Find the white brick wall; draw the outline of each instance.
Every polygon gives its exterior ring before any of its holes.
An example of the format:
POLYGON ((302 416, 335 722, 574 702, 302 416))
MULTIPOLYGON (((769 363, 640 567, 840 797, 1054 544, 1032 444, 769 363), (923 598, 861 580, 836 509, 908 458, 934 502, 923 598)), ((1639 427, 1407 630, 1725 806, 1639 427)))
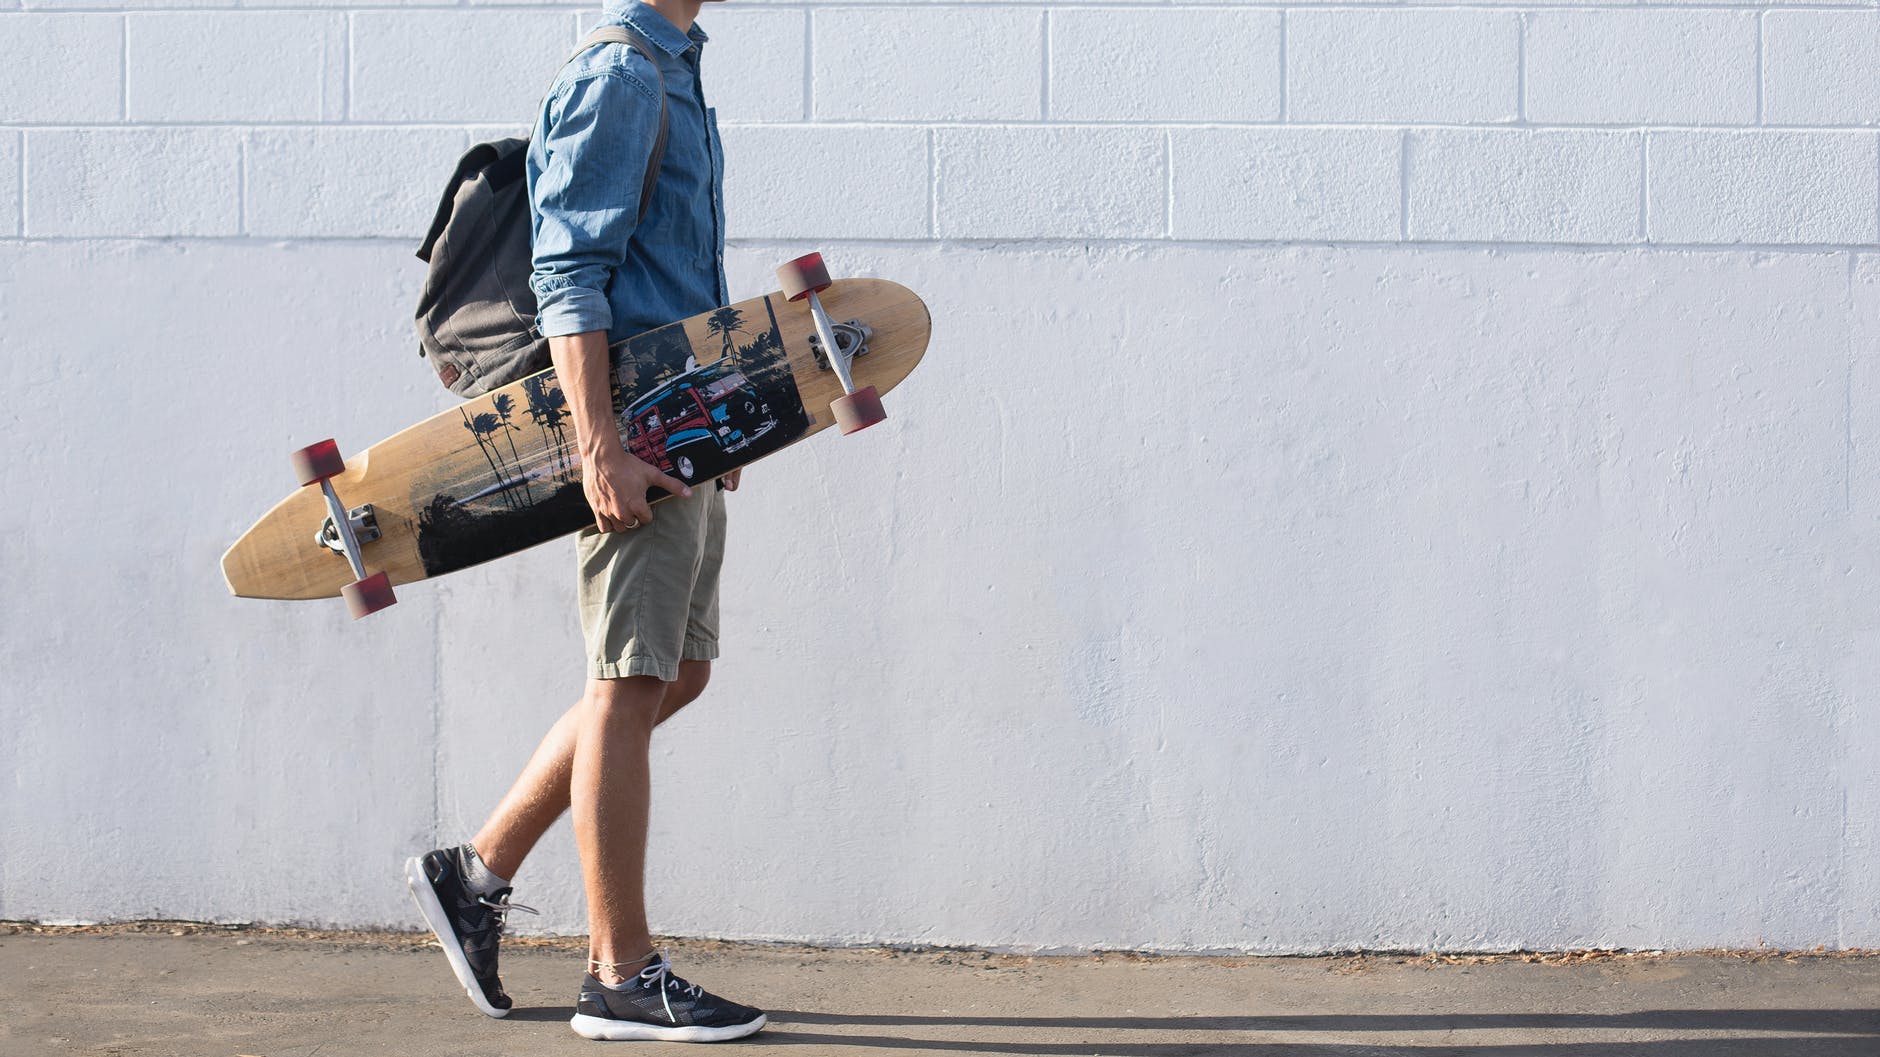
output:
POLYGON ((1067 10, 1052 14, 1048 88, 1050 118, 1068 121, 1215 121, 1228 122, 1271 121, 1280 119, 1280 12, 1273 10, 1067 10))
MULTIPOLYGON (((729 133, 733 239, 827 236, 881 239, 1034 239, 1424 242, 1865 244, 1880 215, 1860 137, 1880 153, 1880 14, 1869 4, 1584 4, 1372 7, 1352 4, 878 3, 854 7, 764 0, 706 9, 708 93, 729 133), (1615 169, 1626 145, 1663 133, 1631 176, 1615 169), (1756 127, 1834 131, 1826 140, 1739 136, 1756 127), (874 194, 829 205, 869 167, 882 175, 874 194), (831 161, 814 153, 833 141, 885 150, 831 161), (801 207, 782 181, 815 178, 801 207), (1619 138, 1558 134, 1590 126, 1619 138), (1723 161, 1751 157, 1753 178, 1723 161)), ((0 187, 25 235, 406 237, 421 224, 450 157, 425 154, 450 135, 526 126, 553 68, 593 16, 581 4, 379 0, 337 4, 217 0, 31 0, 0 16, 0 131, 22 133, 28 178, 0 187), (248 145, 269 155, 234 167, 206 157, 189 192, 131 202, 88 201, 121 189, 97 161, 123 149, 132 173, 172 164, 160 139, 250 128, 274 130, 248 145), (356 143, 385 155, 300 167, 285 160, 293 144, 356 143), (74 128, 130 130, 85 150, 74 128), (334 135, 355 125, 391 131, 385 136, 334 135)))
POLYGON ((1880 12, 1840 11, 1772 12, 1764 17, 1764 114, 1770 123, 1806 125, 1853 126, 1880 124, 1880 16, 1880 12))
POLYGON ((1408 237, 1441 241, 1620 243, 1637 241, 1641 233, 1639 211, 1641 137, 1636 133, 1581 130, 1429 129, 1408 136, 1408 237))
MULTIPOLYGON (((1880 720, 1871 717, 1880 505, 1880 15, 1875 0, 1272 0, 748 0, 705 10, 707 91, 725 132, 732 292, 763 290, 772 262, 819 245, 839 270, 905 280, 933 305, 936 344, 883 431, 780 455, 739 494, 752 527, 819 519, 804 533, 735 531, 727 656, 708 708, 664 735, 659 803, 688 803, 744 857, 727 863, 659 830, 653 882, 707 897, 655 900, 656 928, 781 939, 1312 950, 1353 947, 1880 945, 1880 880, 1860 866, 1880 836, 1880 720), (841 584, 890 585, 869 601, 784 619, 841 584), (774 762, 727 787, 706 757, 774 762), (1206 379, 1170 367, 1171 350, 1205 358, 1206 379), (1040 905, 1013 870, 1065 896, 1040 905), (878 663, 844 683, 859 642, 878 663)), ((578 688, 567 554, 553 548, 407 591, 393 614, 350 627, 326 609, 221 598, 216 558, 287 481, 279 454, 331 431, 351 451, 449 402, 411 353, 416 241, 462 148, 523 129, 592 9, 559 0, 0 0, 0 348, 33 395, 0 429, 0 513, 0 776, 0 846, 70 852, 0 857, 0 917, 194 916, 410 926, 395 864, 419 843, 473 830, 560 700, 578 688), (102 886, 117 833, 148 833, 159 858, 219 825, 205 862, 152 861, 150 885, 102 886), (179 462, 213 466, 180 510, 166 482, 179 462), (153 746, 183 764, 123 784, 153 746), (486 666, 494 627, 519 661, 486 666), (242 865, 272 856, 294 867, 263 878, 242 865)), ((556 930, 582 926, 565 832, 529 877, 556 930)))
POLYGON ((350 120, 403 123, 530 121, 534 108, 578 38, 574 16, 560 11, 415 11, 361 12, 351 15, 350 120))
POLYGON ((1648 136, 1651 214, 1648 219, 1650 236, 1661 241, 1702 243, 1723 242, 1873 243, 1880 239, 1880 225, 1875 212, 1880 159, 1872 133, 1841 131, 1770 131, 1711 133, 1655 131, 1648 136))
POLYGON ((935 135, 936 230, 944 238, 1113 239, 1157 238, 1165 234, 1166 151, 1164 134, 1145 128, 1068 127, 946 128, 935 135))
POLYGON ((461 155, 470 145, 469 135, 462 130, 431 128, 333 128, 259 128, 248 134, 245 150, 245 233, 273 237, 366 237, 388 235, 422 238, 437 202, 437 191, 407 177, 409 173, 430 171, 439 159, 461 155))
POLYGON ((879 11, 860 18, 856 11, 828 11, 812 8, 811 112, 821 121, 1025 121, 1039 118, 1043 16, 1035 10, 983 8, 879 11))
POLYGON ((1305 122, 1370 123, 1502 123, 1516 119, 1520 78, 1521 20, 1515 12, 1472 10, 1317 10, 1303 8, 1286 14, 1287 113, 1290 119, 1305 122))
POLYGON ((0 15, 0 121, 23 124, 70 122, 112 122, 121 119, 124 92, 123 67, 124 18, 109 15, 24 13, 0 15))
POLYGON ((225 128, 115 128, 29 132, 26 137, 25 200, 28 236, 106 237, 231 236, 240 234, 241 132, 225 128))
POLYGON ((19 188, 23 158, 21 147, 22 137, 17 133, 0 134, 0 237, 12 234, 18 234, 21 221, 19 188))
POLYGON ((727 156, 773 159, 764 167, 727 167, 726 214, 742 219, 737 230, 748 239, 925 239, 931 230, 928 176, 931 132, 918 127, 793 127, 746 125, 729 127, 723 132, 727 156))
POLYGON ((1539 11, 1527 16, 1525 116, 1536 124, 1652 124, 1751 125, 1757 120, 1757 15, 1742 11, 1539 11))
POLYGON ((344 120, 347 54, 344 17, 334 14, 295 12, 197 12, 193 13, 135 13, 126 17, 125 89, 129 122, 316 122, 344 120))
POLYGON ((1267 129, 1196 128, 1171 132, 1171 167, 1173 172, 1171 234, 1178 239, 1201 239, 1391 241, 1400 236, 1401 133, 1394 130, 1325 128, 1267 129))

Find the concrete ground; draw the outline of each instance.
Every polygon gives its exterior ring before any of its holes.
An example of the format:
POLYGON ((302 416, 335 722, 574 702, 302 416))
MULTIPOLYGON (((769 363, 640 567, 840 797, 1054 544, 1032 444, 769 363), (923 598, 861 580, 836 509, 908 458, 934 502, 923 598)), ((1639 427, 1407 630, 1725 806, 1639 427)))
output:
MULTIPOLYGON (((1865 1057, 1880 1055, 1880 956, 1733 954, 1461 957, 1221 958, 1133 956, 1027 957, 956 951, 826 950, 685 940, 670 944, 676 967, 692 981, 771 1010, 771 1027, 750 1039, 713 1047, 727 1052, 907 1056, 924 1054, 1312 1057, 1386 1054, 1560 1057, 1865 1057)), ((587 1043, 566 1027, 584 948, 580 941, 510 939, 502 963, 518 1008, 503 1022, 475 1013, 427 937, 146 924, 83 929, 0 924, 0 1056, 183 1055, 190 1057, 478 1057, 482 1055, 698 1052, 699 1046, 587 1043)))

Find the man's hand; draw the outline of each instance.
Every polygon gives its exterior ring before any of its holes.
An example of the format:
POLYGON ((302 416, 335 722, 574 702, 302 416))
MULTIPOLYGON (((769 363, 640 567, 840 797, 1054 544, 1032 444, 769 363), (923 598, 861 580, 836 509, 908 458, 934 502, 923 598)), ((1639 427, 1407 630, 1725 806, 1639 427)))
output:
POLYGON ((627 531, 649 523, 654 518, 645 494, 650 488, 661 488, 674 495, 690 497, 691 489, 678 479, 667 475, 615 445, 608 445, 583 460, 582 483, 585 496, 595 515, 597 528, 604 532, 627 531))
POLYGON ((622 448, 609 387, 611 368, 606 331, 598 330, 549 338, 551 361, 567 399, 582 464, 582 485, 585 497, 595 514, 597 528, 605 533, 634 529, 653 520, 645 492, 656 487, 675 495, 691 496, 691 489, 682 481, 666 475, 622 448))
POLYGON ((740 485, 742 468, 740 467, 722 476, 720 479, 724 484, 726 491, 736 491, 740 485))

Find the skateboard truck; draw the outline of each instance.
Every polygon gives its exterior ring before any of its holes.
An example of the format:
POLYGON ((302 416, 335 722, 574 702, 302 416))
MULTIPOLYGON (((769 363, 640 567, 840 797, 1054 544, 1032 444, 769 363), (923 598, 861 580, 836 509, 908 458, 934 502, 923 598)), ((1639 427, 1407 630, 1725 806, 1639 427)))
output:
MULTIPOLYGON (((380 538, 375 509, 370 503, 348 510, 346 518, 356 544, 373 542, 380 538)), ((343 556, 347 553, 334 519, 330 514, 323 523, 315 538, 315 543, 343 556)))
MULTIPOLYGON (((854 359, 867 354, 869 350, 867 343, 873 336, 873 330, 858 320, 851 320, 830 325, 839 346, 838 353, 845 362, 851 364, 854 359)), ((818 364, 824 371, 831 368, 820 334, 810 335, 809 342, 818 364)))
POLYGON ((341 593, 354 620, 388 607, 396 602, 387 573, 381 571, 368 577, 361 556, 362 544, 379 538, 376 516, 370 504, 348 511, 339 500, 330 479, 344 472, 345 466, 334 440, 328 439, 293 453, 290 458, 301 485, 319 483, 329 514, 315 538, 315 544, 343 554, 350 566, 356 581, 342 587, 341 593))
POLYGON ((831 402, 831 411, 843 434, 852 434, 886 418, 876 387, 869 386, 857 391, 850 370, 851 359, 866 352, 865 342, 873 333, 855 322, 839 325, 852 330, 848 344, 838 340, 837 325, 832 324, 817 294, 833 284, 820 253, 812 253, 785 263, 776 270, 787 299, 793 302, 807 298, 817 336, 812 342, 813 347, 818 346, 843 387, 845 395, 831 402))

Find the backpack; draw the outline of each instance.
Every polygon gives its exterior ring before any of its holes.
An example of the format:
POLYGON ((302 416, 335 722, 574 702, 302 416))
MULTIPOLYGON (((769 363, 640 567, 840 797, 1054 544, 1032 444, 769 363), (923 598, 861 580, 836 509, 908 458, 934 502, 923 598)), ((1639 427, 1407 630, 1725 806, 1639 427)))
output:
MULTIPOLYGON (((476 145, 460 160, 446 188, 427 235, 416 256, 430 266, 416 313, 420 357, 428 357, 440 381, 452 392, 469 399, 550 366, 548 343, 535 326, 537 301, 529 282, 532 271, 531 221, 524 169, 528 139, 514 137, 476 145)), ((658 132, 642 185, 637 222, 645 219, 667 144, 668 116, 662 82, 658 132)), ((583 41, 568 62, 600 43, 627 43, 659 68, 648 43, 635 32, 618 25, 601 27, 583 41)))

